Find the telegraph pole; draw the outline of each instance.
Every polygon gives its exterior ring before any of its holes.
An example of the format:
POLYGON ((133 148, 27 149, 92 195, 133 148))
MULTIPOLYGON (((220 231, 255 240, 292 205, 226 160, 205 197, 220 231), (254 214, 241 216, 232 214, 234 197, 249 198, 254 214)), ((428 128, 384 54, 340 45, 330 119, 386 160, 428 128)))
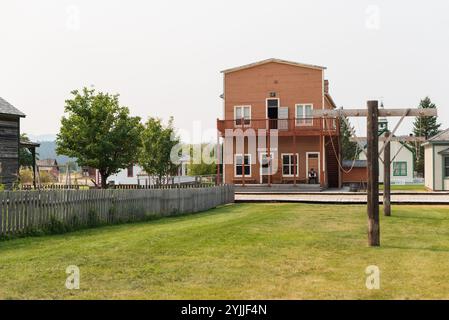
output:
POLYGON ((390 132, 388 131, 384 134, 387 139, 384 143, 384 179, 383 202, 384 216, 391 216, 391 186, 390 182, 391 166, 391 145, 389 140, 388 142, 388 137, 390 136, 390 132))
MULTIPOLYGON (((379 209, 379 153, 383 153, 388 146, 390 141, 420 141, 421 137, 394 137, 395 132, 402 122, 405 117, 415 117, 438 116, 437 109, 424 109, 420 108, 416 109, 407 108, 383 109, 378 110, 378 101, 368 101, 367 105, 369 109, 341 109, 337 110, 327 109, 317 109, 312 112, 313 117, 367 117, 367 138, 368 150, 367 154, 368 170, 367 197, 368 229, 368 242, 370 246, 380 246, 379 209), (384 139, 378 137, 378 116, 385 117, 389 117, 396 116, 401 117, 393 131, 384 139), (378 148, 378 140, 382 140, 386 143, 380 152, 378 148)), ((361 138, 356 138, 352 141, 357 141, 361 138)), ((390 159, 390 157, 385 157, 385 159, 390 159)), ((387 192, 389 198, 390 192, 387 192)))
POLYGON ((367 104, 368 109, 367 118, 367 162, 368 172, 367 195, 368 230, 368 242, 370 246, 380 246, 379 208, 379 162, 378 155, 379 151, 378 146, 378 101, 368 101, 367 104))

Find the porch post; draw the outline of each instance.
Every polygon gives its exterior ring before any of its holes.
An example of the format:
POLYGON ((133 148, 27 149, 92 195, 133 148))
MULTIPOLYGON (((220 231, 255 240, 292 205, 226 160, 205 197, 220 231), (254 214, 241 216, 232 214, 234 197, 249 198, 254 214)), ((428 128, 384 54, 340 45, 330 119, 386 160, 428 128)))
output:
POLYGON ((220 185, 220 161, 221 163, 220 159, 221 153, 219 141, 219 131, 217 128, 217 144, 216 149, 217 147, 216 158, 217 171, 216 180, 216 185, 220 185))
POLYGON ((323 138, 322 123, 323 119, 321 117, 320 122, 320 133, 319 138, 320 142, 319 144, 320 148, 319 157, 319 180, 320 186, 324 187, 324 186, 323 161, 324 154, 323 153, 324 146, 323 145, 323 138))
MULTIPOLYGON (((294 167, 294 184, 296 187, 297 166, 297 162, 296 151, 297 150, 296 145, 296 133, 294 133, 293 136, 293 149, 294 167)), ((299 151, 298 154, 299 156, 299 151)), ((283 168, 282 169, 283 171, 283 168)))
POLYGON ((33 186, 35 190, 36 188, 36 149, 35 147, 31 147, 30 150, 32 154, 32 158, 33 176, 33 186))
POLYGON ((244 117, 242 117, 241 122, 242 131, 243 137, 243 147, 242 164, 242 186, 245 187, 245 143, 244 126, 244 117))
POLYGON ((268 170, 268 185, 270 188, 271 184, 271 168, 272 162, 271 158, 270 145, 270 127, 268 127, 267 136, 267 152, 268 170))

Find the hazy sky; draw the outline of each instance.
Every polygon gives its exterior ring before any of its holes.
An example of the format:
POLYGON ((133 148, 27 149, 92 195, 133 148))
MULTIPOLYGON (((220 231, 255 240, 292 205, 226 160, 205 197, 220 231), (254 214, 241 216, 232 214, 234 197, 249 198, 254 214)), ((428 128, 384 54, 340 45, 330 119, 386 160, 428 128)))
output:
MULTIPOLYGON (((243 1, 225 0, 191 1, 47 0, 34 1, 2 0, 0 6, 0 95, 28 115, 22 122, 22 130, 33 135, 58 133, 65 100, 73 89, 93 85, 99 90, 121 94, 121 104, 128 106, 133 114, 143 117, 156 116, 166 119, 172 115, 178 128, 191 129, 193 121, 200 121, 203 129, 214 129, 216 118, 222 116, 222 77, 219 70, 272 57, 327 66, 326 78, 330 80, 330 91, 337 105, 349 108, 364 107, 369 98, 383 98, 386 107, 416 107, 422 97, 429 95, 439 107, 440 119, 444 127, 449 127, 449 93, 447 81, 449 70, 449 0, 409 1, 344 0, 315 1, 243 1)), ((353 119, 353 124, 363 132, 364 121, 353 119)), ((411 118, 401 129, 401 133, 409 133, 411 118)))

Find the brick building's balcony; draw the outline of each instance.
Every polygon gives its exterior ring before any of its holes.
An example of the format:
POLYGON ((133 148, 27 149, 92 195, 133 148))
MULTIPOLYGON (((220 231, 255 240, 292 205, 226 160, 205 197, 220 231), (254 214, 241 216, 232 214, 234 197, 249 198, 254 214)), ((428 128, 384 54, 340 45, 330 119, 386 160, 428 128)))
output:
POLYGON ((221 120, 217 119, 217 129, 221 137, 225 135, 225 130, 235 130, 240 129, 244 131, 252 128, 257 135, 259 130, 278 130, 278 136, 290 136, 294 135, 301 136, 319 136, 321 135, 334 136, 339 134, 339 121, 335 118, 321 118, 305 118, 273 119, 247 119, 225 120, 221 120))

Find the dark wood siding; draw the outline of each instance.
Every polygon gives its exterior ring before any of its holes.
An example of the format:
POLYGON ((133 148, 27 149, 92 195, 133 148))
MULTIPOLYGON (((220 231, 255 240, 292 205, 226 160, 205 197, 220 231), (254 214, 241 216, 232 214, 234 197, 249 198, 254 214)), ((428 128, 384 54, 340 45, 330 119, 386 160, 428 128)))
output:
POLYGON ((8 116, 0 115, 0 163, 1 167, 0 178, 0 183, 5 185, 9 189, 17 179, 19 167, 19 147, 20 133, 19 118, 14 116, 8 116))

